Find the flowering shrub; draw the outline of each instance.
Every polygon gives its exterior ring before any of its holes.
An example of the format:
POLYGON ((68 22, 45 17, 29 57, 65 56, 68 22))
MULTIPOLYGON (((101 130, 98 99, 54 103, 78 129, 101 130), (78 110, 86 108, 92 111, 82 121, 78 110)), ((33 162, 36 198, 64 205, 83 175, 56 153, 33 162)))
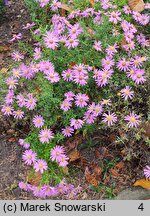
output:
MULTIPOLYGON (((126 5, 126 1, 122 1, 117 5, 113 3, 116 1, 101 0, 103 1, 95 0, 93 7, 87 1, 82 1, 81 8, 78 9, 79 1, 75 0, 73 6, 70 0, 69 11, 62 15, 62 3, 56 0, 51 1, 47 0, 39 0, 35 2, 29 1, 36 7, 37 11, 45 16, 49 17, 50 24, 38 24, 41 22, 34 17, 34 22, 23 27, 24 30, 31 29, 33 37, 36 42, 32 55, 32 61, 26 61, 26 63, 21 63, 30 54, 26 51, 23 55, 20 51, 16 51, 11 55, 17 65, 12 70, 12 76, 6 80, 8 87, 8 92, 5 98, 5 103, 1 110, 5 116, 11 116, 20 121, 26 121, 30 122, 30 131, 26 138, 19 140, 19 144, 24 148, 23 159, 26 165, 33 167, 34 172, 41 173, 43 177, 41 183, 38 187, 31 185, 27 182, 20 182, 19 187, 27 191, 33 191, 34 195, 39 197, 54 196, 65 193, 73 198, 78 190, 72 185, 68 184, 63 180, 61 183, 61 179, 65 176, 64 169, 68 164, 69 160, 64 147, 60 146, 66 139, 78 133, 82 133, 84 136, 94 131, 98 128, 107 130, 110 126, 114 130, 120 127, 124 130, 129 131, 129 127, 135 135, 139 129, 138 127, 144 117, 147 118, 147 113, 141 113, 136 107, 140 100, 145 101, 140 98, 141 91, 146 93, 148 61, 148 42, 143 32, 143 25, 145 29, 149 21, 149 17, 146 12, 149 4, 145 5, 145 12, 141 13, 133 11, 126 5), (54 183, 54 187, 49 186, 49 183, 54 183)), ((21 39, 21 34, 11 40, 11 42, 21 39)))

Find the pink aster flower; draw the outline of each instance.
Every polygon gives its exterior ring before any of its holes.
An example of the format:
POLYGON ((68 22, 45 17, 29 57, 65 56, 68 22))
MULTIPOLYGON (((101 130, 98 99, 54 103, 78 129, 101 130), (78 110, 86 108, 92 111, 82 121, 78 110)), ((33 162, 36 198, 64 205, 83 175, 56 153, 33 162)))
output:
POLYGON ((31 185, 22 181, 18 183, 20 184, 18 185, 20 189, 23 189, 25 191, 29 191, 31 187, 31 185))
POLYGON ((146 3, 144 7, 146 9, 150 9, 150 3, 146 3))
POLYGON ((147 165, 144 169, 144 174, 146 178, 150 180, 150 166, 147 165))
POLYGON ((58 0, 53 0, 51 4, 51 6, 50 6, 52 11, 57 11, 60 6, 61 6, 61 2, 57 1, 58 0))
POLYGON ((18 85, 18 80, 17 80, 12 77, 11 77, 7 79, 6 83, 9 87, 9 89, 13 89, 16 88, 17 83, 18 85))
POLYGON ((74 129, 78 129, 82 128, 82 127, 84 123, 85 122, 80 119, 71 119, 71 127, 74 127, 74 129))
POLYGON ((34 76, 35 72, 32 70, 31 69, 29 66, 23 65, 21 66, 22 76, 23 77, 27 79, 32 79, 34 76))
POLYGON ((22 29, 29 29, 33 27, 34 25, 35 27, 35 23, 34 22, 32 23, 28 23, 24 26, 23 27, 22 29))
POLYGON ((11 38, 10 42, 14 42, 14 41, 22 39, 22 34, 20 33, 16 34, 14 34, 12 40, 11 38))
POLYGON ((94 114, 87 111, 87 112, 84 113, 84 115, 83 120, 84 118, 85 123, 89 124, 93 124, 95 122, 96 118, 96 116, 94 114))
POLYGON ((65 112, 69 110, 72 106, 72 103, 67 99, 66 99, 62 102, 61 107, 61 109, 65 112))
POLYGON ((129 6, 124 6, 123 9, 124 13, 128 15, 132 13, 132 12, 129 6))
POLYGON ((98 51, 102 51, 102 47, 101 44, 103 44, 99 41, 94 41, 94 43, 93 48, 97 50, 98 51))
POLYGON ((71 135, 74 133, 74 129, 71 127, 67 127, 62 129, 62 134, 67 137, 73 136, 71 135))
POLYGON ((93 113, 95 109, 95 105, 96 106, 95 102, 91 102, 93 103, 89 105, 87 111, 89 113, 93 113))
POLYGON ((55 35, 51 32, 46 32, 46 36, 44 38, 44 42, 46 46, 47 47, 53 49, 51 50, 55 50, 58 46, 59 39, 58 39, 56 35, 55 35))
POLYGON ((29 149, 30 145, 29 143, 24 142, 23 147, 25 149, 29 149))
POLYGON ((42 143, 46 143, 44 142, 48 143, 53 137, 54 139, 54 135, 53 132, 49 129, 44 129, 40 131, 39 136, 41 144, 42 143))
POLYGON ((76 74, 81 74, 86 75, 88 73, 87 70, 87 66, 83 64, 78 64, 80 65, 75 65, 73 68, 73 72, 76 74))
POLYGON ((81 24, 77 23, 72 26, 71 27, 69 30, 69 36, 75 38, 77 38, 83 31, 83 30, 80 25, 81 24))
POLYGON ((18 144, 24 148, 24 149, 28 149, 30 146, 30 144, 25 142, 25 140, 23 139, 19 139, 18 143, 20 143, 18 144))
POLYGON ((120 14, 121 16, 121 12, 119 11, 113 11, 109 13, 109 18, 110 16, 109 21, 115 24, 117 24, 119 20, 120 21, 121 21, 120 14))
POLYGON ((40 7, 42 7, 46 6, 49 2, 49 0, 39 0, 40 3, 40 7))
POLYGON ((73 78, 74 82, 82 86, 83 86, 87 84, 88 76, 83 74, 84 73, 74 73, 73 78))
POLYGON ((99 70, 97 70, 96 73, 94 71, 95 75, 93 77, 95 80, 97 85, 101 87, 106 85, 108 82, 108 80, 111 76, 113 72, 114 71, 110 69, 108 70, 109 69, 105 69, 101 71, 99 70))
POLYGON ((45 196, 50 197, 55 196, 59 195, 58 194, 57 190, 53 187, 47 186, 49 185, 44 185, 43 187, 42 185, 42 190, 45 196))
POLYGON ((17 94, 17 98, 16 96, 18 106, 21 108, 26 105, 26 101, 25 97, 21 94, 19 94, 18 96, 17 94))
POLYGON ((43 71, 44 74, 48 75, 50 73, 54 73, 54 66, 51 62, 47 60, 47 61, 42 60, 40 63, 40 70, 43 71))
POLYGON ((140 24, 145 26, 146 25, 148 24, 150 20, 150 16, 146 14, 142 14, 139 19, 140 20, 138 20, 140 24))
POLYGON ((68 165, 68 161, 69 159, 66 155, 62 155, 61 160, 59 162, 59 166, 64 167, 68 165))
POLYGON ((114 65, 115 64, 114 61, 111 56, 106 56, 106 58, 103 58, 102 61, 102 65, 104 68, 108 70, 112 68, 114 65))
POLYGON ((136 67, 134 68, 138 68, 142 66, 142 61, 140 56, 137 56, 131 60, 131 64, 133 68, 136 67))
POLYGON ((52 72, 46 73, 48 74, 44 77, 51 82, 49 83, 55 83, 59 82, 60 78, 58 73, 56 72, 50 71, 52 72))
POLYGON ((103 106, 100 104, 96 104, 98 105, 95 105, 93 112, 93 113, 96 117, 102 114, 103 110, 103 106))
POLYGON ((13 77, 16 78, 20 78, 21 76, 21 70, 18 68, 14 68, 12 69, 13 77))
POLYGON ((115 113, 112 113, 112 115, 109 111, 108 114, 104 113, 103 116, 104 117, 102 121, 105 123, 107 123, 108 126, 114 125, 112 124, 114 123, 117 121, 117 117, 115 113))
POLYGON ((32 186, 32 191, 34 196, 40 198, 45 198, 45 196, 43 192, 42 187, 38 186, 32 186))
POLYGON ((129 70, 130 64, 129 60, 128 62, 124 57, 123 59, 118 61, 117 66, 118 69, 124 71, 125 71, 129 70))
POLYGON ((145 44, 146 43, 146 39, 145 35, 143 35, 142 33, 136 36, 137 41, 141 44, 145 44))
POLYGON ((34 59, 37 60, 41 58, 41 55, 42 53, 40 48, 36 47, 34 50, 34 59))
POLYGON ((103 105, 112 106, 112 104, 111 99, 103 99, 101 103, 103 105))
POLYGON ((115 44, 111 46, 108 46, 106 50, 107 54, 108 55, 113 56, 116 52, 117 54, 117 48, 118 48, 117 44, 115 44))
POLYGON ((61 146, 56 145, 51 151, 51 160, 54 161, 54 160, 59 163, 61 160, 63 154, 64 156, 64 148, 61 146))
POLYGON ((18 61, 22 61, 20 60, 24 59, 24 56, 18 52, 13 52, 11 56, 13 59, 13 60, 18 61))
POLYGON ((125 120, 129 122, 126 124, 130 127, 137 127, 141 122, 139 119, 142 117, 139 115, 137 115, 133 112, 131 113, 125 117, 125 120))
POLYGON ((67 40, 66 41, 65 45, 68 49, 77 47, 79 44, 79 40, 77 38, 73 37, 72 37, 67 40))
POLYGON ((25 142, 25 140, 23 139, 19 139, 18 142, 20 146, 23 146, 25 142))
POLYGON ((127 86, 125 87, 127 88, 122 89, 120 92, 122 97, 126 100, 129 98, 132 99, 134 94, 134 93, 135 92, 131 91, 131 87, 127 86))
POLYGON ((35 108, 36 104, 36 100, 37 99, 33 98, 32 94, 28 94, 27 97, 28 95, 28 99, 25 100, 25 104, 26 108, 30 109, 28 110, 33 110, 35 108))
POLYGON ((125 39, 128 44, 132 43, 132 41, 134 38, 134 34, 131 32, 128 31, 124 33, 124 35, 125 39))
POLYGON ((43 173, 45 169, 46 171, 48 167, 47 164, 44 160, 40 159, 38 160, 34 163, 34 166, 35 172, 41 171, 39 172, 43 173))
POLYGON ((68 101, 73 101, 74 99, 75 94, 71 91, 67 92, 64 94, 64 95, 68 101))
POLYGON ((82 108, 83 107, 87 106, 87 101, 88 103, 89 99, 88 95, 79 93, 79 95, 78 93, 75 97, 75 103, 77 106, 82 108))
POLYGON ((136 42, 132 41, 130 43, 123 45, 123 47, 126 51, 130 53, 135 47, 135 43, 136 42))
POLYGON ((71 69, 70 68, 62 72, 62 76, 65 81, 72 81, 73 79, 73 73, 71 69))
POLYGON ((13 111, 13 115, 15 119, 22 119, 24 116, 24 112, 20 110, 16 110, 18 111, 13 111))
POLYGON ((96 15, 94 19, 94 23, 98 25, 100 25, 102 22, 102 17, 100 15, 96 15))
POLYGON ((8 106, 8 104, 12 104, 14 100, 14 91, 12 90, 8 90, 8 92, 5 98, 5 102, 8 106))
POLYGON ((3 105, 1 111, 4 115, 9 116, 13 114, 13 107, 9 105, 3 105))
POLYGON ((30 149, 28 150, 26 150, 23 154, 22 159, 24 160, 25 164, 30 165, 33 163, 35 163, 37 155, 37 154, 30 149))
POLYGON ((44 124, 44 120, 42 116, 40 115, 36 115, 33 119, 34 126, 38 128, 41 128, 44 124))
POLYGON ((133 79, 133 82, 134 80, 136 84, 141 84, 145 82, 146 81, 146 77, 144 76, 145 72, 144 69, 138 69, 138 71, 137 69, 131 78, 133 79))

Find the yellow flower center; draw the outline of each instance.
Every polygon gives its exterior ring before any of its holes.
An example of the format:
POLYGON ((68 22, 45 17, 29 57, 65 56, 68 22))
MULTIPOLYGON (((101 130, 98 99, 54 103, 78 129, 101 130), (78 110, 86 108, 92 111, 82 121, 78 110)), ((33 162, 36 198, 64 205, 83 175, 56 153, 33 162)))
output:
POLYGON ((17 71, 14 72, 16 76, 17 75, 20 73, 17 71))
POLYGON ((131 70, 130 73, 132 76, 134 74, 134 70, 131 70))
POLYGON ((133 124, 135 122, 135 118, 133 117, 132 116, 130 120, 133 124))
POLYGON ((107 77, 106 74, 103 74, 102 77, 104 79, 107 77))
POLYGON ((18 111, 16 113, 18 116, 22 114, 20 113, 22 112, 18 111))
POLYGON ((112 120, 112 116, 107 116, 107 120, 110 121, 112 120))
POLYGON ((32 106, 33 102, 32 99, 31 101, 30 99, 29 102, 32 106))
POLYGON ((112 51, 114 51, 114 46, 111 46, 110 49, 112 51))
POLYGON ((11 83, 9 84, 14 85, 14 81, 13 80, 9 82, 11 83))
POLYGON ((39 168, 43 168, 43 164, 39 164, 39 168))
POLYGON ((103 100, 103 104, 108 104, 108 100, 103 100))
POLYGON ((8 111, 9 113, 10 109, 8 106, 5 110, 6 110, 7 113, 8 111))

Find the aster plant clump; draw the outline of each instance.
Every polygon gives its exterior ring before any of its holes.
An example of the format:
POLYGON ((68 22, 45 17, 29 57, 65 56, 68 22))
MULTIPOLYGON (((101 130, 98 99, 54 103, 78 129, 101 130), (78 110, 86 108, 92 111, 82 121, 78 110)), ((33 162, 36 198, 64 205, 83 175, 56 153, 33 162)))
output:
MULTIPOLYGON (((20 182, 19 186, 26 191, 32 191, 35 196, 43 198, 65 194, 69 197, 75 197, 78 189, 64 180, 64 168, 69 164, 69 159, 62 144, 69 138, 78 133, 87 134, 97 129, 105 129, 112 128, 112 130, 122 127, 135 132, 136 134, 136 129, 140 124, 145 113, 139 112, 133 104, 137 101, 139 91, 147 83, 148 51, 148 42, 142 30, 149 22, 149 17, 146 12, 149 5, 145 5, 144 13, 132 11, 126 4, 126 0, 121 6, 114 3, 117 1, 101 0, 95 0, 92 6, 89 1, 81 1, 80 10, 78 1, 68 3, 70 10, 62 14, 62 2, 55 0, 52 1, 46 0, 33 1, 41 10, 50 11, 50 24, 40 25, 38 21, 22 27, 24 30, 31 29, 33 37, 36 42, 35 46, 32 52, 32 62, 22 63, 27 57, 18 51, 13 52, 12 57, 17 65, 12 70, 11 76, 6 82, 8 89, 4 104, 1 110, 4 115, 9 117, 13 117, 19 121, 26 121, 30 122, 30 131, 25 139, 20 138, 19 143, 24 149, 22 158, 25 164, 31 167, 35 173, 42 173, 42 179, 39 186, 32 185, 27 182, 20 182)), ((19 41, 22 34, 12 38, 11 42, 19 41)), ((144 171, 149 178, 148 173, 148 169, 144 171)))

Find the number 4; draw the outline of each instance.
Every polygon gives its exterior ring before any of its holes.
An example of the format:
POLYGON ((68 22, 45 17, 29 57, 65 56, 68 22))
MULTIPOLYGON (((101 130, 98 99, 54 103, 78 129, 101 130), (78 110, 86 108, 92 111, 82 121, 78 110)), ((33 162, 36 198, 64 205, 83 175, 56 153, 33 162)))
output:
POLYGON ((139 210, 143 211, 144 210, 143 203, 141 203, 138 208, 139 210))

